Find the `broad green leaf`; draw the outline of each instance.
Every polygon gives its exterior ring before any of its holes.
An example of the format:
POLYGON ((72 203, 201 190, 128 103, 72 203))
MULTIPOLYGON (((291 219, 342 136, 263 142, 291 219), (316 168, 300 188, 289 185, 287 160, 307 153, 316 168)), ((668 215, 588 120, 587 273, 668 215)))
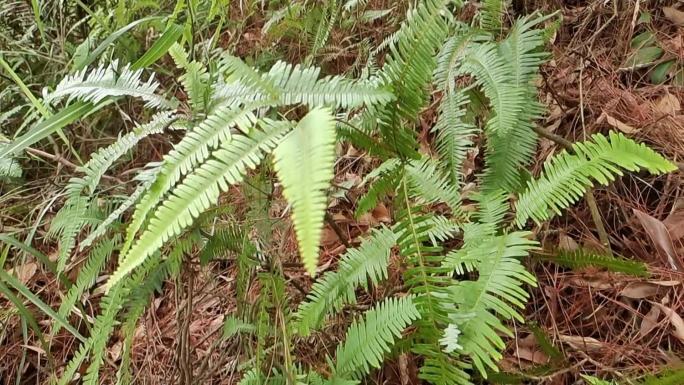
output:
POLYGON ((675 64, 675 60, 670 60, 659 64, 654 67, 650 73, 650 78, 652 83, 657 84, 661 84, 666 80, 668 75, 675 64))
POLYGON ((171 23, 164 32, 147 51, 143 56, 138 59, 135 63, 131 65, 131 69, 135 70, 148 67, 164 55, 168 50, 182 35, 183 31, 183 27, 175 23, 171 23))
POLYGON ((299 251, 305 267, 310 275, 315 275, 318 259, 318 253, 325 211, 327 206, 326 191, 329 187, 333 174, 333 168, 335 157, 335 122, 330 110, 317 108, 308 113, 274 151, 275 159, 274 163, 276 172, 284 188, 283 194, 292 207, 292 217, 299 246, 299 251))
POLYGON ((118 39, 130 30, 140 24, 157 19, 161 19, 161 16, 151 16, 134 21, 112 33, 83 60, 76 63, 74 63, 73 69, 77 71, 82 69, 89 65, 99 57, 109 46, 112 43, 118 39))
POLYGON ((97 107, 90 103, 82 102, 77 102, 67 107, 58 113, 36 124, 29 132, 13 141, 7 146, 0 150, 0 158, 10 157, 14 154, 26 148, 36 142, 46 137, 57 130, 79 119, 92 110, 97 107))

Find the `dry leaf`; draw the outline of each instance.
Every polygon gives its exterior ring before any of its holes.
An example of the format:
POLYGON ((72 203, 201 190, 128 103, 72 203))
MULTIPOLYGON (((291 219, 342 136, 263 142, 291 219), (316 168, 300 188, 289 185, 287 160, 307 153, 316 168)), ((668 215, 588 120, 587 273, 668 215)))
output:
POLYGON ((674 329, 672 332, 673 335, 681 341, 684 342, 684 321, 681 316, 672 309, 666 306, 655 302, 651 303, 655 305, 663 312, 670 322, 674 329))
POLYGON ((683 237, 684 237, 684 209, 679 208, 681 209, 677 209, 668 215, 668 216, 663 222, 669 232, 671 240, 676 241, 683 237))
POLYGON ((636 133, 640 130, 638 129, 633 127, 625 123, 624 123, 617 119, 608 115, 604 112, 605 118, 607 123, 615 128, 616 128, 624 133, 628 134, 632 134, 636 133))
POLYGON ((657 327, 658 323, 658 319, 660 315, 661 311, 660 312, 660 307, 656 306, 652 306, 650 310, 644 317, 640 326, 639 335, 641 337, 648 335, 651 331, 657 327))
POLYGON ((389 223, 392 221, 391 217, 387 208, 383 203, 379 203, 377 207, 372 210, 372 215, 378 222, 385 223, 389 223))
POLYGON ((619 294, 626 297, 636 299, 640 299, 644 298, 651 297, 657 294, 660 288, 656 285, 646 282, 631 282, 622 289, 619 294))
POLYGON ((572 347, 579 350, 587 351, 598 350, 602 348, 604 344, 600 341, 592 337, 572 336, 559 334, 559 339, 563 342, 568 343, 572 347))
POLYGON ((536 364, 544 364, 549 363, 550 359, 545 353, 541 351, 536 349, 532 349, 525 347, 518 346, 515 352, 515 356, 521 359, 532 362, 536 364))
POLYGON ((122 342, 118 341, 108 349, 111 360, 115 362, 118 361, 121 356, 122 348, 122 342))
POLYGON ((666 115, 675 115, 681 110, 681 106, 679 101, 677 97, 669 93, 665 94, 657 103, 655 107, 656 111, 666 115))
POLYGON ((335 232, 329 226, 325 226, 322 232, 321 239, 321 245, 324 247, 328 247, 333 245, 339 242, 339 240, 335 232))
POLYGON ((637 209, 633 209, 633 211, 653 242, 661 252, 665 254, 672 269, 676 271, 682 271, 677 254, 675 251, 669 232, 663 222, 637 209))
POLYGON ((684 26, 684 12, 680 11, 673 7, 663 7, 663 12, 666 18, 670 20, 673 23, 679 26, 684 26))
POLYGON ((37 264, 33 262, 27 263, 13 268, 8 271, 8 274, 15 276, 21 282, 26 285, 30 279, 34 276, 37 270, 37 264))
POLYGON ((562 232, 559 236, 559 241, 558 246, 560 250, 573 251, 578 250, 579 246, 575 240, 566 234, 562 232))

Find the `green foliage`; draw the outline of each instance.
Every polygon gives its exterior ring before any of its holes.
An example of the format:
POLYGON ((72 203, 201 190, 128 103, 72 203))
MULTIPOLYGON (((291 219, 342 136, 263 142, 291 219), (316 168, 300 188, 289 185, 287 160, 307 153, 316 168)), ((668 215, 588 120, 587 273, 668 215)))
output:
POLYGON ((630 260, 613 256, 600 254, 586 249, 580 249, 572 251, 558 250, 554 255, 540 254, 534 256, 538 259, 551 262, 574 269, 590 267, 602 268, 612 272, 618 272, 631 275, 644 277, 649 275, 646 265, 642 262, 630 260))
MULTIPOLYGON (((539 246, 532 233, 522 229, 530 219, 542 223, 580 199, 597 182, 605 185, 623 172, 644 170, 657 174, 675 170, 673 165, 652 150, 619 134, 597 135, 548 160, 541 175, 523 186, 522 177, 538 146, 534 127, 545 111, 537 97, 536 80, 544 57, 544 17, 529 17, 509 22, 506 1, 482 1, 473 27, 458 21, 459 1, 424 0, 409 8, 399 30, 372 48, 372 38, 356 41, 359 57, 348 74, 330 75, 312 64, 335 42, 338 28, 348 28, 392 14, 395 8, 365 13, 366 1, 299 2, 272 13, 262 31, 271 38, 285 38, 284 30, 305 31, 305 64, 291 64, 272 56, 241 59, 220 40, 226 1, 178 1, 171 16, 136 19, 123 0, 110 15, 100 9, 88 17, 98 28, 91 38, 105 37, 97 47, 89 38, 73 49, 74 72, 47 83, 43 101, 36 99, 21 80, 12 91, 26 98, 25 133, 0 146, 0 176, 19 176, 20 151, 57 132, 87 115, 95 127, 114 116, 151 118, 95 152, 67 183, 61 209, 51 220, 49 236, 59 238, 58 261, 46 263, 59 274, 70 266, 74 249, 85 256, 75 282, 65 293, 56 313, 21 285, 14 286, 55 320, 54 334, 62 327, 78 335, 67 319, 106 269, 111 255, 118 255, 117 268, 111 273, 94 322, 83 316, 91 331, 62 372, 59 384, 68 384, 79 370, 84 384, 97 384, 109 341, 117 327, 123 348, 116 384, 130 384, 135 379, 131 354, 138 322, 165 280, 175 277, 198 256, 203 272, 225 263, 235 272, 236 311, 225 317, 221 341, 234 346, 243 384, 357 384, 392 353, 411 351, 420 364, 419 379, 437 385, 471 385, 475 378, 496 372, 514 322, 525 322, 521 312, 529 298, 526 288, 537 284, 522 262, 539 246), (317 278, 294 313, 290 288, 305 275, 290 276, 274 234, 288 234, 290 222, 280 220, 289 213, 304 270, 313 278, 317 270, 328 196, 337 164, 348 167, 337 146, 343 140, 377 158, 352 165, 362 171, 382 160, 348 196, 358 217, 386 202, 392 223, 361 234, 362 242, 328 265, 337 267, 317 278), (343 340, 329 354, 330 369, 324 374, 300 365, 296 343, 325 332, 330 318, 343 312, 354 317, 343 340), (174 128, 172 150, 139 169, 129 190, 108 181, 105 175, 148 136, 161 133, 174 128), (162 33, 145 54, 120 52, 136 26, 149 24, 162 33), (478 176, 461 172, 477 142, 485 166, 478 176), (126 107, 123 96, 144 100, 146 109, 126 107), (169 72, 162 57, 168 51, 177 68, 169 72), (224 198, 238 191, 246 207, 224 198), (281 218, 273 218, 271 207, 284 208, 281 218), (133 65, 119 65, 123 57, 138 59, 133 65), (144 78, 153 62, 158 74, 144 78), (436 117, 423 115, 423 110, 436 111, 436 117), (105 52, 100 65, 89 66, 105 52), (354 192, 366 190, 355 202, 354 192)), ((642 264, 581 252, 554 257, 554 262, 572 266, 595 266, 637 275, 646 272, 642 264)), ((246 16, 258 8, 254 1, 239 10, 246 16)), ((37 26, 39 35, 51 30, 37 26)))
POLYGON ((573 144, 574 155, 563 151, 545 163, 544 171, 537 180, 529 182, 525 191, 521 193, 516 208, 516 224, 522 228, 530 217, 537 223, 550 219, 555 214, 560 214, 561 210, 578 201, 595 182, 606 185, 616 177, 623 174, 622 169, 633 171, 644 169, 654 174, 659 174, 676 170, 676 166, 643 144, 639 144, 619 133, 611 132, 607 138, 600 134, 594 134, 590 141, 573 144))
POLYGON ((281 142, 274 151, 274 164, 275 170, 283 186, 283 194, 292 206, 292 216, 299 246, 300 254, 306 270, 311 276, 315 275, 318 262, 318 250, 320 242, 324 214, 327 207, 327 199, 325 191, 330 185, 330 181, 333 176, 333 168, 335 153, 335 123, 329 111, 322 109, 314 109, 305 116, 294 129, 281 142))
POLYGON ((349 375, 356 376, 368 373, 371 367, 380 368, 384 353, 388 352, 390 347, 396 339, 401 338, 402 330, 420 316, 410 296, 402 298, 389 298, 365 313, 363 321, 353 321, 347 331, 344 344, 338 345, 335 363, 335 376, 343 377, 349 375))
POLYGON ((387 278, 387 271, 391 247, 395 244, 396 240, 395 234, 387 228, 376 231, 357 248, 349 250, 341 257, 337 271, 324 274, 312 287, 305 302, 301 304, 297 312, 298 328, 302 335, 308 335, 312 329, 318 329, 329 313, 336 311, 340 311, 345 304, 352 304, 356 302, 355 290, 359 285, 369 290, 368 281, 376 285, 382 280, 387 278))

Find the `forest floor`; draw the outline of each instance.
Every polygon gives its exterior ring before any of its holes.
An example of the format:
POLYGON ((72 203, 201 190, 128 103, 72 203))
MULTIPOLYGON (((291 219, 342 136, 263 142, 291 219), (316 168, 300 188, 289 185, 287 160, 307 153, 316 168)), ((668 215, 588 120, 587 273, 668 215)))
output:
MULTIPOLYGON (((515 338, 509 339, 502 366, 508 372, 519 375, 527 383, 557 385, 574 384, 580 373, 608 374, 617 378, 630 378, 680 364, 684 342, 684 252, 684 197, 680 171, 659 179, 628 174, 609 187, 595 188, 594 194, 613 253, 646 262, 650 275, 644 278, 592 269, 568 270, 549 263, 529 263, 538 280, 538 287, 531 290, 533 299, 525 311, 526 325, 515 325, 515 338)), ((617 2, 611 1, 514 1, 521 15, 536 10, 551 12, 560 8, 563 16, 562 27, 551 40, 551 59, 542 69, 540 99, 547 104, 549 113, 540 125, 552 133, 574 142, 613 128, 643 142, 678 162, 684 153, 684 112, 680 106, 684 96, 684 59, 684 13, 667 11, 659 1, 617 2), (647 44, 661 48, 661 56, 648 60, 636 56, 632 38, 648 30, 655 38, 647 44), (674 61, 665 79, 652 78, 659 64, 674 61), (643 61, 632 67, 629 60, 643 61)), ((196 372, 198 384, 235 384, 238 380, 230 346, 217 343, 225 315, 234 309, 234 267, 218 263, 186 273, 184 279, 166 283, 139 325, 133 351, 133 367, 139 384, 164 384, 184 367, 196 372)), ((325 227, 321 263, 323 270, 330 266, 367 227, 390 220, 388 209, 381 205, 367 215, 355 220, 349 196, 337 200, 329 209, 334 227, 325 227)), ((534 229, 546 249, 602 248, 599 233, 586 203, 577 204, 555 220, 534 229)), ((29 364, 44 353, 41 348, 22 339, 18 317, 5 317, 0 296, 0 384, 14 383, 17 368, 23 367, 26 374, 37 369, 29 364)), ((10 201, 32 204, 52 199, 71 171, 67 160, 47 178, 32 181, 10 201)), ((347 321, 333 319, 326 338, 316 337, 297 348, 296 354, 315 365, 325 365, 324 355, 334 349, 334 343, 347 321)), ((416 367, 410 356, 400 356, 371 377, 379 384, 417 384, 416 367)), ((51 292, 50 277, 34 264, 22 265, 16 273, 22 282, 37 291, 46 303, 59 306, 60 292, 51 292)), ((338 168, 334 183, 340 187, 360 180, 369 167, 363 154, 350 147, 338 168)), ((298 268, 284 269, 291 298, 300 300, 313 282, 298 268)), ((50 341, 56 361, 68 360, 80 343, 68 334, 60 333, 50 341)), ((109 341, 104 383, 114 383, 116 362, 120 359, 122 343, 116 335, 109 341)), ((297 247, 292 230, 275 230, 272 243, 282 255, 295 255, 297 247)), ((254 16, 240 38, 243 44, 258 45, 264 20, 254 16)), ((554 141, 542 139, 533 172, 538 172, 542 162, 561 148, 554 141)), ((164 153, 169 143, 150 141, 147 145, 151 157, 164 153)), ((330 65, 348 66, 354 53, 336 54, 330 65)), ((476 175, 482 166, 476 153, 470 155, 468 171, 476 175)), ((387 35, 393 26, 379 26, 368 34, 387 35)), ((284 210, 285 202, 277 202, 269 211, 276 217, 284 210)), ((400 279, 400 262, 396 260, 389 279, 400 279)), ((55 254, 49 243, 38 247, 48 256, 55 254)), ((247 198, 237 192, 228 196, 237 203, 247 198)), ((27 375, 39 384, 44 374, 27 375)), ((142 158, 133 162, 138 167, 147 161, 142 158)), ((5 220, 4 227, 21 226, 5 220)))

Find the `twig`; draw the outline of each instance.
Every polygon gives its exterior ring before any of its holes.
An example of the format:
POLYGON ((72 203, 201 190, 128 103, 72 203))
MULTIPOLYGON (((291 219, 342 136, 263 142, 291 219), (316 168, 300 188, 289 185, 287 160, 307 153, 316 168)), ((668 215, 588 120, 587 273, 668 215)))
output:
POLYGON ((339 239, 347 248, 351 248, 351 244, 349 242, 347 238, 341 229, 335 222, 328 212, 326 210, 325 214, 325 218, 324 216, 325 221, 332 229, 335 233, 339 239))
MULTIPOLYGON (((599 239, 605 248, 609 255, 612 255, 612 250, 610 246, 610 241, 597 205, 595 197, 593 194, 593 189, 589 188, 585 194, 585 199, 589 208, 594 224, 598 233, 599 239)), ((572 143, 566 139, 560 136, 547 131, 540 127, 534 125, 533 129, 537 134, 558 144, 570 153, 575 153, 572 143)))
MULTIPOLYGON (((57 162, 65 166, 75 170, 80 167, 62 156, 50 154, 50 153, 38 149, 32 148, 27 148, 25 151, 33 155, 49 159, 57 162)), ((124 184, 124 182, 118 178, 106 175, 103 175, 102 178, 110 180, 115 182, 119 184, 124 184)))

